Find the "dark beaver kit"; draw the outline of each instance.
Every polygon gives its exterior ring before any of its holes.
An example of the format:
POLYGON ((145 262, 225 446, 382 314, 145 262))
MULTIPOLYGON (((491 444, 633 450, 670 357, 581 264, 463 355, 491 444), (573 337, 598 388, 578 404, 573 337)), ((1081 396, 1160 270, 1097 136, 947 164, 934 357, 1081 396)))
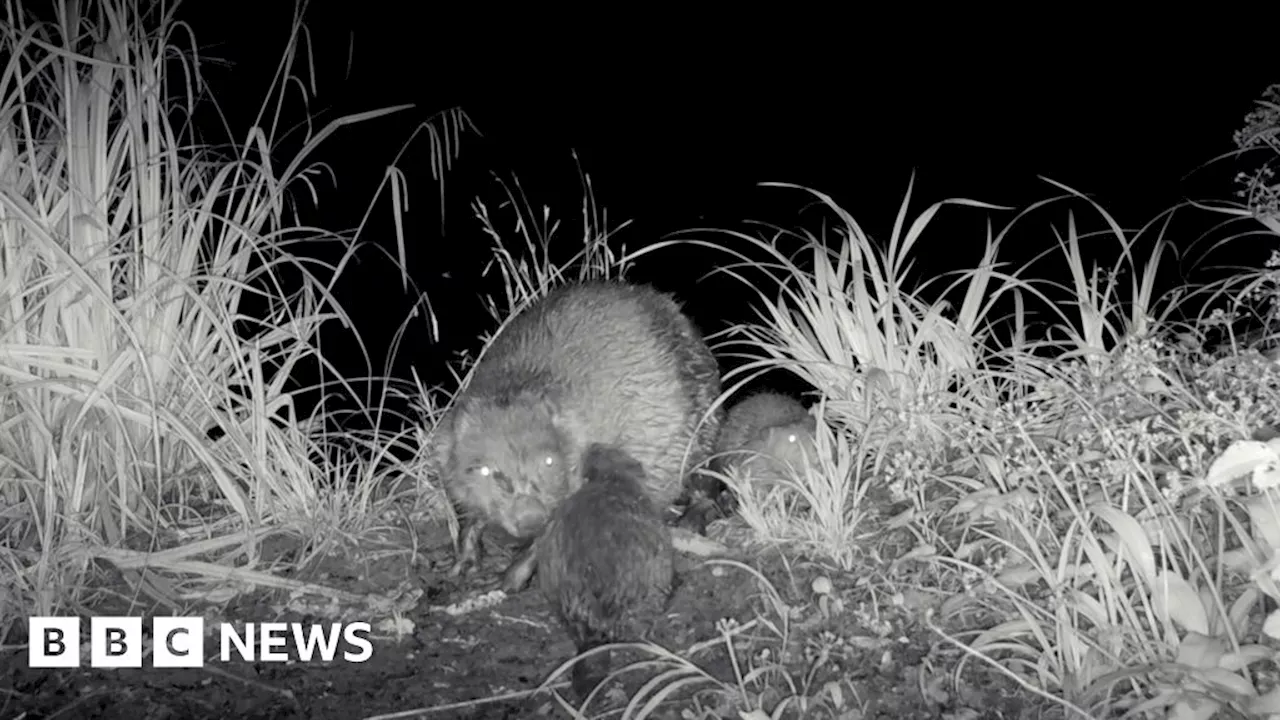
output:
MULTIPOLYGON (((601 645, 643 639, 663 613, 675 584, 674 555, 670 533, 646 491, 645 471, 640 462, 616 446, 592 444, 583 456, 584 484, 554 511, 544 534, 535 543, 540 588, 574 642, 579 654, 601 645)), ((573 688, 582 699, 608 674, 610 659, 607 651, 579 661, 573 668, 573 688)))
MULTIPOLYGON (((582 453, 590 443, 613 444, 643 465, 643 490, 661 509, 670 506, 684 494, 687 475, 712 453, 721 414, 707 414, 720 391, 719 367, 698 330, 671 297, 646 286, 614 281, 572 284, 557 288, 516 315, 497 335, 478 362, 468 384, 433 434, 433 445, 447 491, 462 514, 461 546, 452 573, 463 573, 478 562, 480 532, 489 524, 500 526, 512 537, 527 542, 538 536, 555 507, 582 484, 582 453)), ((534 571, 535 557, 526 549, 507 567, 502 587, 509 592, 522 588, 534 571)))

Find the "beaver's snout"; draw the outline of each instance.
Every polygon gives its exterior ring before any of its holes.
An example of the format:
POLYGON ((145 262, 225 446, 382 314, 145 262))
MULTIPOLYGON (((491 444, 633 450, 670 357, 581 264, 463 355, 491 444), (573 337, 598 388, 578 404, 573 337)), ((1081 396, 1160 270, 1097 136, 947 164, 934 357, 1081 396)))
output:
POLYGON ((534 537, 542 531, 549 519, 549 512, 546 506, 536 497, 529 495, 519 495, 513 499, 510 511, 508 515, 505 529, 514 536, 522 539, 534 537))

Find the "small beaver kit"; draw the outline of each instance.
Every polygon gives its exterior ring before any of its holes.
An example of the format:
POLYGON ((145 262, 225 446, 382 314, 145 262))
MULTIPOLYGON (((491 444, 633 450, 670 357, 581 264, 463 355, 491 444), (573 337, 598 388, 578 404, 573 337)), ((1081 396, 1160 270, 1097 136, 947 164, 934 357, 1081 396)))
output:
MULTIPOLYGON (((571 637, 579 654, 604 644, 639 640, 647 636, 664 611, 675 585, 674 551, 669 530, 646 490, 645 468, 624 450, 611 445, 591 444, 583 456, 584 484, 555 509, 544 533, 535 544, 539 587, 571 637)), ((583 699, 609 673, 610 657, 607 651, 579 661, 573 668, 573 690, 583 699)))
MULTIPOLYGON (((712 467, 721 473, 736 469, 752 482, 776 481, 787 476, 789 469, 800 473, 806 461, 811 465, 817 461, 817 449, 815 440, 816 420, 799 401, 790 396, 772 392, 760 392, 746 397, 733 405, 728 411, 717 444, 712 467)), ((720 492, 719 504, 727 513, 735 506, 733 495, 720 492)))

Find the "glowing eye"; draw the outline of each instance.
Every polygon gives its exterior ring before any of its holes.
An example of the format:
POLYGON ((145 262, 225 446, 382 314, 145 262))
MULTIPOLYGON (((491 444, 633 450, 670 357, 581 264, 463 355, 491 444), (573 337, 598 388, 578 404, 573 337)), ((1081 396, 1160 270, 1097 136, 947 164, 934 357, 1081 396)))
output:
POLYGON ((793 433, 788 435, 787 440, 788 443, 793 444, 797 442, 798 438, 797 434, 793 433))
POLYGON ((555 460, 554 456, 549 455, 544 458, 544 464, 549 467, 555 464, 555 460))
POLYGON ((483 477, 489 477, 493 475, 491 468, 488 466, 482 466, 477 468, 476 472, 483 477))

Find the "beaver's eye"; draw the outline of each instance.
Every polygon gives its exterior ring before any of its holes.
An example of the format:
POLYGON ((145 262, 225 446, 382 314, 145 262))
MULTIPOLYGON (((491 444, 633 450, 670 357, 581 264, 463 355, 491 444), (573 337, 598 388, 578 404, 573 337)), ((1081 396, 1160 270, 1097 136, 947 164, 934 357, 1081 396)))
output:
POLYGON ((544 457, 543 462, 545 466, 550 467, 556 464, 556 458, 552 455, 548 455, 544 457))
POLYGON ((481 465, 473 468, 472 472, 480 476, 491 480, 504 492, 510 493, 512 489, 511 483, 504 473, 488 465, 481 465))

